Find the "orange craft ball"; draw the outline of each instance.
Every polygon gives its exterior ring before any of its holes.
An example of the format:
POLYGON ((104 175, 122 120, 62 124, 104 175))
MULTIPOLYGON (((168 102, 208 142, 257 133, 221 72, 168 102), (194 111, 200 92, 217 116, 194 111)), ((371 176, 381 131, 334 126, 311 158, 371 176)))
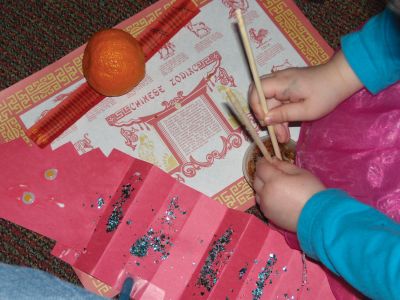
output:
POLYGON ((89 85, 98 92, 106 96, 120 96, 130 91, 144 78, 145 72, 145 60, 143 51, 138 41, 128 33, 119 29, 106 29, 96 33, 90 38, 84 51, 83 59, 82 63, 83 73, 89 85))

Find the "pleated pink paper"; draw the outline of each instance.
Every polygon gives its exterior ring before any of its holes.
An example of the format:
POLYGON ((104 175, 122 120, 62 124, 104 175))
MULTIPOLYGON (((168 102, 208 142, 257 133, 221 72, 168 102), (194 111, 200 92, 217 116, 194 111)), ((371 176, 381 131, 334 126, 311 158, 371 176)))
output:
POLYGON ((135 287, 131 294, 134 299, 236 299, 285 299, 290 296, 299 299, 333 299, 326 276, 316 264, 309 262, 304 266, 301 253, 288 247, 283 237, 254 216, 228 208, 195 190, 181 183, 157 167, 116 150, 106 157, 97 148, 79 157, 72 144, 67 144, 53 151, 49 146, 41 150, 36 145, 28 146, 22 139, 0 145, 3 160, 0 175, 1 217, 55 240, 56 244, 52 254, 72 265, 81 274, 86 273, 108 285, 117 293, 128 276, 135 279, 135 287))

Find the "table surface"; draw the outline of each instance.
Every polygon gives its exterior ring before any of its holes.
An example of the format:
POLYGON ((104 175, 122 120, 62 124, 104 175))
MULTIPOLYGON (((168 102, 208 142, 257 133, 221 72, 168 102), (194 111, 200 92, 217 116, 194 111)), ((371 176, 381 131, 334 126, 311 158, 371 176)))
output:
MULTIPOLYGON (((69 1, 36 1, 28 4, 24 1, 3 1, 0 5, 2 12, 0 19, 2 26, 0 42, 0 72, 1 76, 0 90, 8 87, 59 59, 86 42, 93 33, 103 28, 112 27, 155 2, 155 0, 119 0, 101 1, 71 0, 69 1)), ((356 29, 369 18, 382 10, 385 4, 384 0, 365 0, 351 1, 329 0, 294 0, 299 7, 332 48, 338 48, 340 43, 340 36, 356 29)), ((4 220, 0 218, 0 262, 22 265, 42 269, 72 283, 79 284, 78 279, 70 266, 49 254, 55 242, 4 220)), ((262 218, 258 209, 253 208, 248 211, 262 218)))

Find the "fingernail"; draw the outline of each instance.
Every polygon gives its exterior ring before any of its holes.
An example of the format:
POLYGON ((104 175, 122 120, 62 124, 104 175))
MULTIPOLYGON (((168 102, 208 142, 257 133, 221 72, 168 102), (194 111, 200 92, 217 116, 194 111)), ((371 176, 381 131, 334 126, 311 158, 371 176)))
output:
POLYGON ((257 165, 263 161, 264 160, 266 159, 263 157, 257 157, 256 160, 256 165, 257 165))
POLYGON ((266 116, 263 121, 264 121, 265 124, 270 125, 272 121, 272 120, 271 116, 266 116))
POLYGON ((250 83, 248 89, 248 93, 247 91, 248 98, 250 95, 253 87, 253 83, 250 83))

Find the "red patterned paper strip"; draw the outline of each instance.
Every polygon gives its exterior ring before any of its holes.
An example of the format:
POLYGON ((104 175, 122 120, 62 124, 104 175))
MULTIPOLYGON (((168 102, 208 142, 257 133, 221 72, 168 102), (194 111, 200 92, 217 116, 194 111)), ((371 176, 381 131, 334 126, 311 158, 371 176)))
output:
POLYGON ((93 90, 86 82, 72 93, 61 103, 49 112, 27 131, 27 136, 40 147, 43 148, 49 144, 63 132, 79 119, 80 117, 106 97, 93 90))
MULTIPOLYGON (((42 149, 48 145, 93 107, 106 97, 93 90, 86 82, 72 93, 59 105, 54 108, 28 130, 27 136, 42 149)), ((150 25, 150 28, 145 31, 147 32, 138 38, 138 39, 143 48, 146 60, 147 61, 180 29, 192 18, 200 11, 197 7, 191 0, 181 0, 176 2, 164 14, 160 16, 159 20, 150 25)))
POLYGON ((196 15, 200 12, 198 8, 191 0, 186 0, 184 1, 178 1, 155 22, 150 29, 145 31, 143 35, 139 36, 139 41, 144 51, 146 60, 150 59, 161 47, 187 23, 196 15))

